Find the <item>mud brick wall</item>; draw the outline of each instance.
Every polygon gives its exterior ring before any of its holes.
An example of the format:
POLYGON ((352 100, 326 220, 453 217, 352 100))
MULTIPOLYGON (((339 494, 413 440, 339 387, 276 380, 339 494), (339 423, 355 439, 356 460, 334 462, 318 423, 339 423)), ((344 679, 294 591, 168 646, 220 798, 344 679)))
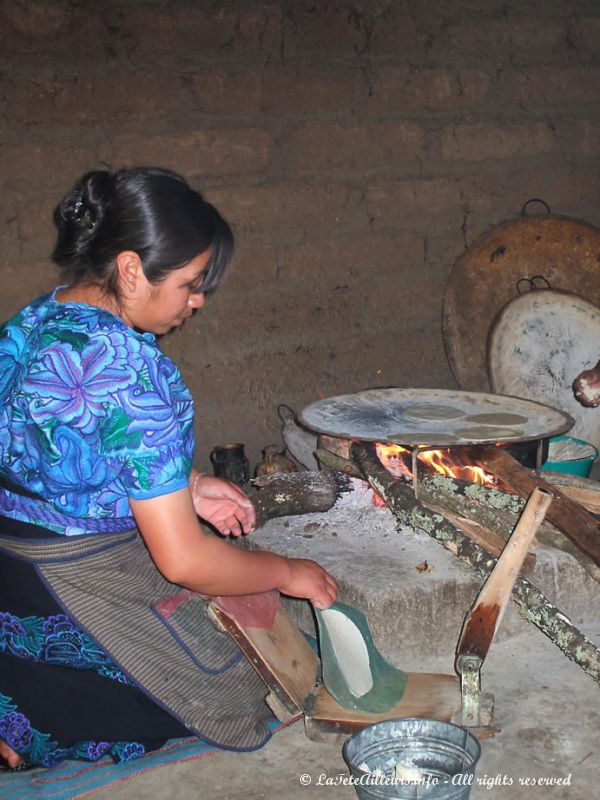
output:
POLYGON ((132 1, 4 0, 0 3, 1 175, 0 315, 4 318, 57 281, 48 257, 53 243, 52 207, 80 173, 104 161, 116 166, 155 163, 181 171, 221 209, 235 228, 238 246, 235 270, 199 316, 164 341, 164 347, 179 364, 198 402, 199 465, 206 467, 211 446, 228 441, 243 441, 254 464, 263 445, 280 440, 275 406, 282 401, 297 409, 320 396, 382 385, 452 388, 455 384, 444 354, 440 323, 444 286, 454 261, 483 231, 518 214, 527 198, 543 197, 555 212, 600 224, 600 4, 595 0, 271 0, 262 2, 155 0, 132 1))

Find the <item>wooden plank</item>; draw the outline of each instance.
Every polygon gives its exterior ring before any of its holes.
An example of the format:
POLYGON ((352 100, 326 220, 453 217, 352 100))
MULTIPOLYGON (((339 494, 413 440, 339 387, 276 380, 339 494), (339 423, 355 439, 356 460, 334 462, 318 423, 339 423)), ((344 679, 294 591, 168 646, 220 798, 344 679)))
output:
POLYGON ((307 705, 305 715, 314 721, 338 723, 349 730, 355 730, 378 721, 398 717, 420 716, 449 721, 461 709, 461 699, 459 679, 453 675, 425 673, 408 673, 408 678, 404 694, 400 702, 386 713, 369 713, 344 708, 328 693, 324 686, 319 686, 307 705))
POLYGON ((303 710, 307 699, 315 685, 320 666, 318 658, 298 628, 281 606, 278 608, 273 625, 270 629, 258 628, 240 625, 211 602, 210 610, 224 630, 231 635, 271 691, 281 702, 287 711, 296 713, 303 710))
POLYGON ((546 481, 558 487, 563 494, 583 506, 589 511, 594 514, 600 514, 600 482, 579 476, 547 470, 541 473, 546 481))
MULTIPOLYGON (((494 556, 499 557, 506 543, 501 537, 474 521, 461 516, 440 505, 425 502, 422 504, 432 511, 441 515, 457 528, 482 547, 487 552, 494 556)), ((535 553, 528 552, 523 565, 522 574, 528 576, 532 574, 536 561, 535 553)), ((533 536, 532 545, 539 544, 533 536)))
POLYGON ((560 486, 560 491, 569 498, 582 506, 591 513, 600 514, 600 492, 577 487, 566 486, 560 486))
POLYGON ((541 524, 552 499, 552 495, 547 491, 536 488, 530 497, 517 525, 465 619, 457 649, 457 656, 465 654, 477 655, 483 661, 487 654, 490 646, 501 620, 534 534, 541 524))
MULTIPOLYGON (((316 741, 341 741, 367 726, 388 719, 407 717, 421 717, 462 724, 462 707, 459 679, 453 675, 425 673, 409 673, 407 684, 402 700, 388 712, 375 714, 349 710, 339 705, 323 686, 317 688, 307 704, 305 715, 305 728, 307 737, 316 741)), ((475 730, 484 735, 492 721, 493 709, 493 696, 484 692, 481 696, 480 726, 475 730)))
POLYGON ((593 516, 577 503, 570 499, 554 485, 543 479, 533 472, 523 467, 502 447, 485 447, 480 448, 477 453, 477 463, 483 466, 523 497, 527 498, 536 487, 542 488, 551 493, 553 497, 552 505, 548 511, 547 518, 551 522, 585 553, 593 559, 596 564, 600 565, 600 526, 593 516))
POLYGON ((556 480, 550 471, 543 472, 544 479, 558 487, 563 494, 575 502, 580 504, 590 512, 594 514, 600 514, 600 484, 596 484, 595 487, 572 485, 562 482, 563 475, 560 479, 556 480))
MULTIPOLYGON (((316 686, 319 669, 319 660, 297 627, 281 606, 270 631, 240 625, 212 603, 208 609, 215 620, 235 640, 270 690, 268 703, 278 718, 285 722, 293 713, 304 712, 307 737, 317 740, 331 739, 340 734, 347 735, 377 721, 402 716, 420 716, 461 723, 461 699, 459 679, 454 675, 410 673, 402 700, 388 712, 381 714, 365 713, 344 708, 328 693, 324 686, 316 686)), ((485 695, 482 705, 490 711, 481 717, 483 726, 491 721, 492 696, 485 695)))

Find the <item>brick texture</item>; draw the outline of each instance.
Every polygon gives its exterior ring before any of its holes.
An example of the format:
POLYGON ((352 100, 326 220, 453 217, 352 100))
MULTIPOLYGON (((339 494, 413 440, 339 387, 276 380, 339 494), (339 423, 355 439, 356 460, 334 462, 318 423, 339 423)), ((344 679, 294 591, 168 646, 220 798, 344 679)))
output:
POLYGON ((452 178, 435 178, 373 183, 366 193, 366 203, 369 215, 379 227, 418 231, 423 234, 430 230, 448 226, 459 226, 462 215, 462 199, 458 182, 452 178))
POLYGON ((560 70, 546 66, 532 68, 516 73, 512 77, 512 85, 510 92, 523 107, 529 110, 537 108, 553 107, 565 105, 571 107, 581 106, 585 107, 600 102, 600 67, 567 67, 560 70))
POLYGON ((360 235, 352 235, 319 243, 308 242, 283 249, 280 259, 279 280, 284 285, 299 287, 305 284, 315 284, 328 287, 330 291, 354 285, 360 280, 373 281, 393 272, 402 273, 403 265, 422 263, 424 256, 424 241, 422 237, 412 232, 402 235, 386 236, 370 232, 360 235))
POLYGON ((199 59, 206 60, 231 61, 240 59, 262 63, 265 53, 269 53, 278 43, 280 38, 282 9, 280 3, 267 0, 259 3, 220 3, 212 5, 205 3, 173 2, 118 4, 117 26, 120 39, 130 42, 134 48, 146 57, 155 58, 157 54, 173 53, 186 56, 193 61, 199 59))
POLYGON ((152 119, 179 111, 185 83, 182 75, 170 75, 153 66, 146 69, 133 69, 128 65, 102 70, 101 74, 90 74, 70 64, 60 75, 56 70, 48 66, 22 79, 11 66, 7 80, 5 101, 12 111, 16 120, 22 125, 56 123, 64 125, 101 125, 117 122, 121 123, 142 119, 152 119))
POLYGON ((98 4, 58 0, 8 0, 0 4, 0 273, 4 280, 0 311, 4 318, 59 280, 48 258, 55 240, 51 210, 80 174, 101 164, 155 163, 180 171, 220 209, 235 229, 237 251, 231 274, 198 315, 164 341, 164 347, 181 366, 198 402, 199 463, 208 468, 207 453, 213 444, 234 439, 246 442, 251 459, 279 435, 276 405, 283 401, 296 408, 323 395, 382 385, 453 387, 454 383, 444 354, 440 318, 446 281, 456 260, 481 233, 518 214, 529 197, 542 197, 554 212, 600 224, 600 11, 597 0, 551 0, 516 3, 503 0, 418 0, 297 0, 194 2, 187 0, 108 0, 98 4))
POLYGON ((424 69, 419 70, 407 67, 386 67, 377 71, 373 77, 371 94, 367 101, 370 111, 391 112, 398 114, 420 110, 437 111, 473 108, 484 101, 489 90, 491 82, 490 75, 481 70, 474 69, 470 70, 424 69))
POLYGON ((85 171, 99 165, 90 162, 90 150, 96 150, 98 161, 110 159, 110 154, 107 147, 91 141, 70 146, 56 144, 52 148, 52 158, 48 158, 48 145, 44 143, 35 143, 26 141, 16 144, 8 144, 0 148, 0 173, 6 186, 17 193, 24 190, 37 193, 49 185, 58 187, 65 178, 67 183, 85 171))
POLYGON ((361 169, 378 168, 391 169, 398 162, 412 162, 423 155, 425 135, 423 129, 418 124, 407 122, 396 122, 347 127, 336 125, 318 125, 304 126, 292 133, 287 149, 286 160, 288 167, 312 171, 334 168, 351 169, 356 172, 356 168, 360 163, 361 169))
POLYGON ((353 81, 348 79, 347 73, 339 68, 318 70, 311 67, 300 66, 296 68, 282 68, 268 67, 262 73, 262 110, 277 114, 313 115, 318 108, 319 112, 338 112, 347 108, 353 98, 353 81))
POLYGON ((585 16, 574 17, 570 22, 570 38, 579 55, 582 60, 596 62, 600 61, 600 55, 598 51, 598 41, 600 41, 600 17, 596 16, 585 16))
POLYGON ((312 228, 328 226, 331 232, 337 227, 346 227, 361 218, 366 224, 366 217, 359 207, 361 194, 359 190, 342 183, 321 184, 296 181, 287 183, 276 183, 268 186, 216 188, 210 191, 209 197, 214 204, 223 209, 241 231, 270 237, 274 227, 309 232, 312 228))
POLYGON ((479 161, 502 159, 515 159, 536 156, 556 152, 558 147, 553 128, 546 122, 507 125, 503 124, 477 123, 452 125, 441 133, 440 152, 442 158, 450 160, 479 161))
POLYGON ((536 58, 556 58, 557 54, 562 54, 565 61, 568 52, 566 19, 558 20, 541 20, 537 17, 503 16, 484 16, 452 22, 435 33, 431 46, 432 57, 446 60, 450 57, 456 63, 505 60, 509 61, 516 57, 526 61, 536 58))
POLYGON ((114 141, 112 161, 121 164, 158 164, 184 173, 191 178, 200 178, 257 172, 261 173, 268 165, 272 142, 269 132, 259 128, 239 129, 224 129, 194 130, 180 135, 164 134, 149 136, 140 134, 119 136, 114 141))

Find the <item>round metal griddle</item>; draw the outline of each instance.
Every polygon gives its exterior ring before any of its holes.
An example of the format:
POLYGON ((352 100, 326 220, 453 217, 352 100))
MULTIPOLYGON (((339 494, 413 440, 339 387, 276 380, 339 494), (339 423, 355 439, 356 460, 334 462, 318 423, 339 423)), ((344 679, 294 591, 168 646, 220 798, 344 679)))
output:
POLYGON ((358 393, 331 397, 320 400, 303 409, 299 414, 299 422, 313 430, 333 437, 411 446, 424 445, 442 447, 536 440, 566 432, 574 422, 568 414, 546 405, 511 396, 449 390, 387 388, 367 390, 358 393), (426 418, 441 415, 445 408, 445 419, 426 418))
POLYGON ((449 364, 459 386, 465 390, 486 391, 490 388, 486 367, 486 340, 489 328, 496 314, 512 299, 519 295, 521 280, 541 275, 551 288, 575 293, 600 307, 600 229, 580 220, 549 214, 544 216, 523 216, 503 223, 484 234, 458 258, 450 274, 445 292, 442 324, 444 343, 449 364))

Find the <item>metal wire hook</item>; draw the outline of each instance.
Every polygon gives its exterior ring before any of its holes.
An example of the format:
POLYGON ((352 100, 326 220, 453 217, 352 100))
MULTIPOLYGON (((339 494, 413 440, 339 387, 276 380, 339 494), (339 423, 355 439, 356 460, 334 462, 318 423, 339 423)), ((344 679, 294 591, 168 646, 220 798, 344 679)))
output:
POLYGON ((522 208, 521 212, 521 216, 526 216, 526 209, 529 204, 534 202, 541 203, 545 208, 547 214, 552 214, 551 210, 549 206, 543 199, 539 198, 531 198, 526 201, 522 208))
POLYGON ((518 280, 516 285, 517 293, 521 294, 526 291, 530 291, 544 289, 552 289, 550 282, 542 275, 535 275, 533 276, 523 277, 518 280), (543 285, 538 285, 538 282, 543 282, 543 285), (521 288, 523 283, 527 288, 521 288))

